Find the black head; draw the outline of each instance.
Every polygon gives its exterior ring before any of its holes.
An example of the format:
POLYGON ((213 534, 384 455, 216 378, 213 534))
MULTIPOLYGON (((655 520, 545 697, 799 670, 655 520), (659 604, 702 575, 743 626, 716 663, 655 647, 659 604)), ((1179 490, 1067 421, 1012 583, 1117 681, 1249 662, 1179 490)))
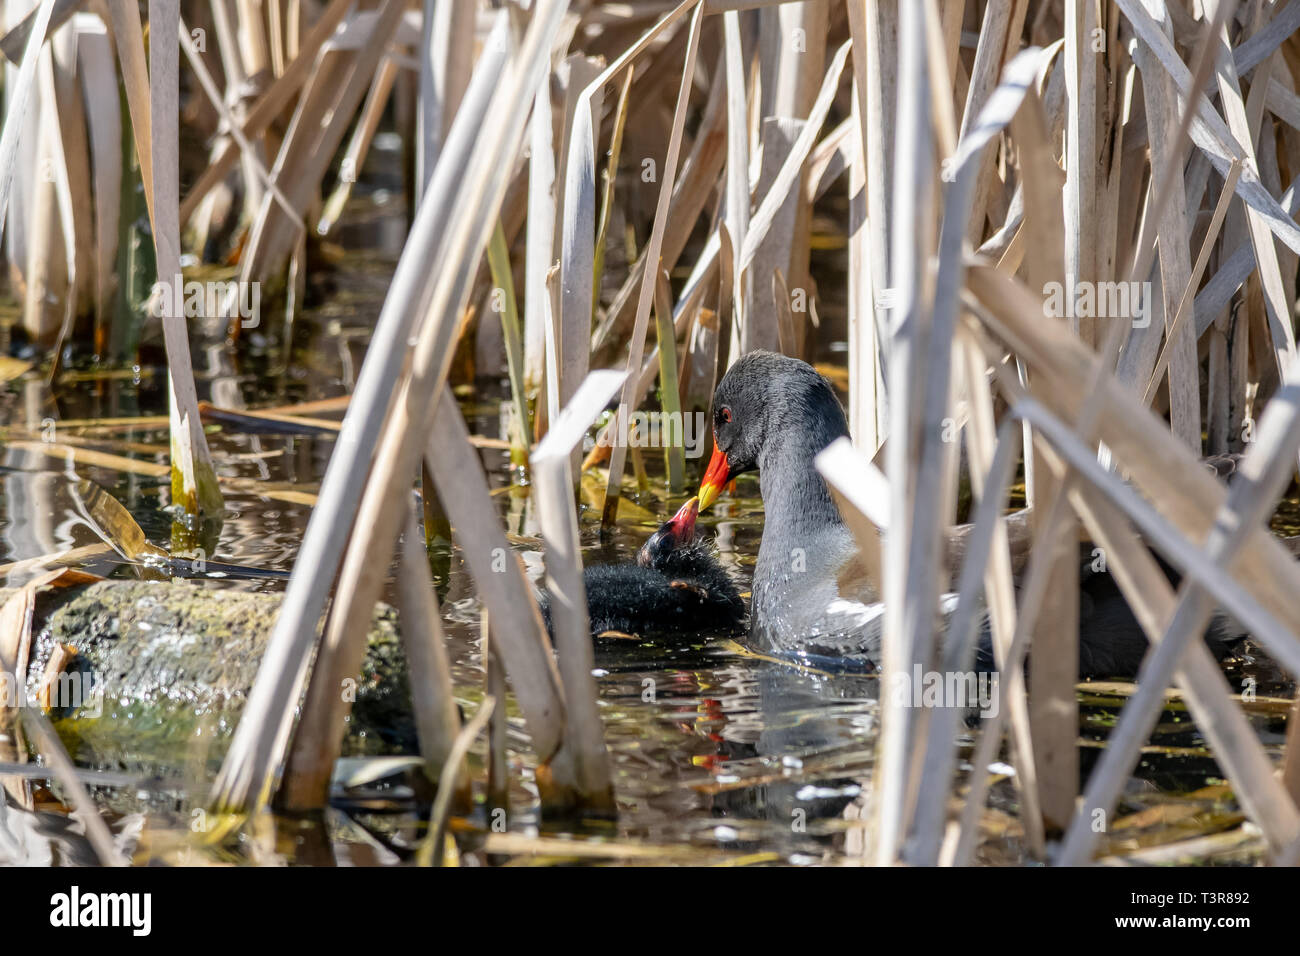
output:
POLYGON ((826 380, 812 366, 800 360, 771 352, 755 351, 744 355, 730 368, 716 389, 713 404, 714 452, 700 489, 700 509, 707 507, 732 477, 759 468, 764 455, 777 446, 793 442, 813 456, 839 437, 849 434, 843 410, 826 380))
POLYGON ((699 498, 692 497, 646 541, 638 553, 637 562, 640 566, 665 571, 684 553, 694 549, 696 542, 696 519, 699 508, 699 498))

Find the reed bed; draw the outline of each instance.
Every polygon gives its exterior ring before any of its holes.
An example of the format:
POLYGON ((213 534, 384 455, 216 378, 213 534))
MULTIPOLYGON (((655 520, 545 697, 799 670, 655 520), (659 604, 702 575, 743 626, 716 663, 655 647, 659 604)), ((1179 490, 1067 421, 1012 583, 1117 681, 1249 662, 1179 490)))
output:
MULTIPOLYGON (((979 622, 988 618, 1006 707, 977 728, 970 773, 958 773, 958 711, 908 707, 884 693, 865 847, 873 863, 967 864, 975 852, 994 759, 1005 753, 1030 855, 1059 864, 1087 863, 1174 685, 1274 863, 1300 859, 1300 706, 1292 702, 1286 754, 1278 767, 1246 723, 1246 707, 1197 638, 1216 607, 1231 613, 1291 675, 1300 674, 1300 568, 1267 521, 1295 477, 1300 427, 1294 324, 1300 251, 1300 0, 560 0, 148 2, 9 4, 0 206, 24 326, 57 368, 66 345, 130 363, 149 287, 217 259, 295 310, 318 238, 334 231, 378 129, 395 124, 410 160, 411 227, 340 428, 305 409, 256 412, 199 405, 180 299, 157 306, 170 372, 170 487, 192 530, 222 514, 221 493, 201 425, 219 415, 338 433, 319 492, 265 489, 314 506, 273 636, 210 800, 228 834, 267 807, 323 808, 350 709, 338 686, 359 668, 370 613, 395 567, 424 766, 440 789, 422 859, 443 861, 449 817, 473 802, 464 756, 478 733, 492 740, 493 806, 502 804, 505 694, 517 706, 536 756, 543 819, 617 812, 595 688, 579 547, 579 473, 595 473, 601 527, 613 528, 645 466, 627 440, 631 413, 708 414, 715 385, 738 356, 758 347, 814 359, 832 338, 845 341, 851 435, 817 457, 886 605, 881 687, 914 670, 969 671, 979 622), (1098 546, 1153 646, 1087 788, 1078 781, 1076 546, 1082 533, 1098 546), (468 348, 480 373, 508 380, 511 463, 528 486, 545 550, 554 638, 502 526, 479 455, 449 388, 468 348), (418 522, 447 515, 484 607, 490 691, 466 724, 452 702, 449 663, 418 522), (944 556, 964 483, 974 493, 961 566, 951 573, 944 556), (814 250, 832 247, 848 262, 846 291, 817 287, 814 250), (1241 453, 1231 487, 1199 459, 1241 453), (1023 474, 1027 512, 1008 515, 1016 475, 1023 474), (940 594, 958 594, 948 628, 937 627, 940 594), (1144 543, 1183 575, 1172 588, 1144 543), (204 143, 204 162, 186 163, 181 141, 204 143)), ((678 434, 664 455, 665 490, 677 495, 699 478, 678 434)), ((45 455, 112 465, 103 451, 13 433, 45 455)), ((54 769, 76 781, 59 747, 54 769)))

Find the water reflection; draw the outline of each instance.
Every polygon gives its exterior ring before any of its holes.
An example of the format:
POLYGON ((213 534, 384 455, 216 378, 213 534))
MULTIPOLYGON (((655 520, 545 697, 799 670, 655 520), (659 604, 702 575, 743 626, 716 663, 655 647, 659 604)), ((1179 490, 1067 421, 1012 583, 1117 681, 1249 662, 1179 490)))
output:
POLYGON ((663 649, 647 659, 636 651, 604 651, 597 656, 609 746, 615 763, 620 798, 631 814, 621 825, 624 835, 657 842, 706 841, 729 849, 773 853, 780 859, 842 851, 844 826, 825 826, 825 820, 845 820, 845 810, 868 791, 876 711, 874 679, 818 676, 776 663, 754 661, 718 646, 698 649, 663 649))

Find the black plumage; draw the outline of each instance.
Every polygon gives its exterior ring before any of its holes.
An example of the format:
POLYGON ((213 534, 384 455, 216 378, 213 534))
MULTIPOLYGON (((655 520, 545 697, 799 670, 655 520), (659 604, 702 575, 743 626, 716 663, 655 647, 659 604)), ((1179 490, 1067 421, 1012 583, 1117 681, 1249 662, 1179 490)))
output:
MULTIPOLYGON (((592 636, 615 638, 633 637, 725 635, 735 633, 742 626, 746 611, 737 586, 717 560, 711 545, 696 533, 697 500, 693 498, 651 536, 639 550, 636 564, 600 565, 586 567, 583 574, 592 636)), ((548 630, 551 626, 548 602, 542 602, 548 630)))
MULTIPOLYGON (((1079 674, 1085 678, 1136 676, 1149 644, 1142 629, 1113 576, 1106 571, 1094 570, 1090 556, 1082 563, 1080 575, 1079 674)), ((1245 637, 1245 632, 1228 617, 1215 613, 1204 636, 1207 647, 1217 659, 1225 659, 1245 637)), ((976 664, 978 670, 992 671, 995 665, 988 629, 980 635, 976 664)), ((1181 578, 1176 571, 1153 552, 1153 556, 1173 586, 1177 588, 1181 578)))
POLYGON ((674 635, 732 634, 744 620, 745 608, 737 587, 713 556, 710 545, 698 539, 690 544, 672 549, 661 564, 655 566, 627 565, 592 566, 584 572, 592 634, 674 635))

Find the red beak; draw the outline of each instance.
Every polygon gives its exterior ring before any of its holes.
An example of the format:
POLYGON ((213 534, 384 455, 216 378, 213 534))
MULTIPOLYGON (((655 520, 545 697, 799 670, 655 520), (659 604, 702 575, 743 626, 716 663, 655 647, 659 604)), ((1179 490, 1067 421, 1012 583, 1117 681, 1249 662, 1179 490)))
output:
POLYGON ((679 547, 689 543, 694 540, 696 519, 699 511, 699 497, 691 497, 667 523, 667 527, 671 528, 671 532, 676 543, 679 547))
POLYGON ((704 510, 716 499, 729 479, 729 464, 726 456, 717 446, 715 437, 714 450, 699 490, 699 509, 704 510))

